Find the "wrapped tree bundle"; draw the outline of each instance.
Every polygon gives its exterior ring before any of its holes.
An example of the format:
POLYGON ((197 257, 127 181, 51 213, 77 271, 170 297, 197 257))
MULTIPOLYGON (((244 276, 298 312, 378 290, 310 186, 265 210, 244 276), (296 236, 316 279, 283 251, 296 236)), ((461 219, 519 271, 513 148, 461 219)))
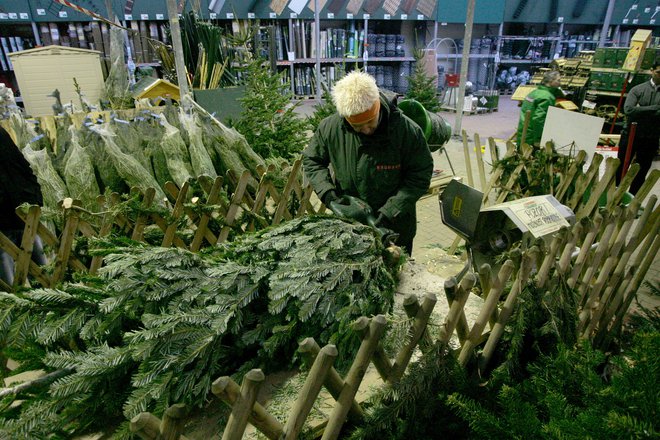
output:
POLYGON ((83 206, 89 209, 96 209, 96 198, 100 193, 94 170, 91 157, 86 149, 80 145, 75 129, 72 125, 70 128, 71 140, 70 152, 64 168, 64 178, 70 196, 83 202, 83 206))
POLYGON ((206 175, 215 178, 217 174, 210 156, 203 142, 202 135, 202 130, 198 123, 198 117, 194 114, 188 116, 181 108, 180 113, 181 126, 187 131, 189 140, 188 150, 190 157, 191 165, 195 177, 206 175))
POLYGON ((166 161, 168 170, 174 182, 181 188, 184 182, 193 177, 192 167, 188 158, 188 154, 186 145, 180 134, 179 130, 168 122, 164 115, 159 115, 160 121, 165 130, 161 145, 166 161))
POLYGON ((91 128, 95 131, 102 137, 105 142, 106 150, 114 166, 118 173, 124 180, 129 187, 136 187, 144 191, 152 186, 156 191, 156 199, 162 201, 165 197, 164 193, 153 176, 133 157, 122 152, 113 139, 113 134, 106 126, 98 127, 91 128))
POLYGON ((23 155, 29 163, 40 185, 45 206, 54 209, 58 207, 59 202, 68 196, 68 192, 65 184, 56 171, 53 165, 46 149, 34 151, 30 143, 22 150, 23 155))
POLYGON ((89 128, 82 129, 80 134, 81 138, 81 143, 86 146, 90 155, 93 159, 93 163, 95 172, 98 176, 99 188, 102 193, 107 189, 119 193, 126 193, 129 189, 127 185, 119 174, 110 156, 105 147, 105 141, 98 133, 91 129, 91 124, 89 128))

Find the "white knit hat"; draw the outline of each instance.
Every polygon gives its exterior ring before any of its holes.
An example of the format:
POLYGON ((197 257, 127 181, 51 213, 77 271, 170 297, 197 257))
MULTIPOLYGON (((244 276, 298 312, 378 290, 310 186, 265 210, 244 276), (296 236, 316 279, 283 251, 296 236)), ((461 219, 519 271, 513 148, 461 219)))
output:
POLYGON ((352 71, 347 75, 336 83, 332 91, 332 98, 339 114, 343 117, 353 116, 364 112, 370 109, 379 99, 379 92, 374 78, 370 75, 364 72, 358 71, 352 71))

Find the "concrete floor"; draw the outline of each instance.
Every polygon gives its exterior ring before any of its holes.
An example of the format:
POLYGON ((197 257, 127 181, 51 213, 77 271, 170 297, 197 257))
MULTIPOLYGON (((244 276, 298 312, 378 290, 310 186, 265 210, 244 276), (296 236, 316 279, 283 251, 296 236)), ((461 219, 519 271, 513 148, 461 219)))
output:
MULTIPOLYGON (((458 257, 447 255, 446 250, 450 247, 456 236, 441 220, 437 195, 421 199, 417 204, 418 218, 418 231, 414 241, 413 257, 417 263, 425 265, 430 272, 445 277, 457 274, 463 264, 458 257)), ((505 141, 516 131, 519 115, 518 102, 511 100, 509 95, 501 95, 499 101, 498 112, 464 115, 462 119, 461 127, 468 135, 470 145, 474 147, 474 133, 479 134, 482 145, 487 144, 488 138, 493 137, 496 141, 502 155, 505 150, 505 141)), ((462 141, 458 136, 455 136, 444 146, 456 176, 463 177, 463 181, 467 183, 467 170, 462 141)), ((435 171, 441 171, 441 175, 451 175, 451 169, 445 153, 433 152, 435 171)), ((660 257, 656 255, 654 262, 647 275, 646 280, 660 281, 660 257)), ((302 101, 297 110, 302 115, 313 114, 315 101, 310 101, 302 101)), ((660 299, 645 294, 640 296, 641 302, 647 307, 660 307, 660 299)), ((454 129, 457 115, 452 112, 439 112, 454 129)), ((490 156, 487 151, 484 156, 487 176, 489 172, 490 156)), ((474 177, 478 182, 476 163, 473 159, 471 163, 474 177)), ((652 193, 660 197, 660 183, 657 183, 652 193)), ((653 168, 660 168, 660 162, 655 160, 653 168)), ((474 150, 471 155, 474 159, 474 150)))

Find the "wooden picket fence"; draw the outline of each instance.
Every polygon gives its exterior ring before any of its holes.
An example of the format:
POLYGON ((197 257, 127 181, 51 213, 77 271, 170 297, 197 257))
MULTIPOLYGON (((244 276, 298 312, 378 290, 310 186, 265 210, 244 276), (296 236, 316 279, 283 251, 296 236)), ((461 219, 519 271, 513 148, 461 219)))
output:
MULTIPOLYGON (((41 220, 41 210, 39 206, 30 206, 26 213, 18 208, 17 212, 26 223, 20 246, 16 245, 0 232, 0 248, 9 254, 15 261, 15 277, 14 286, 8 286, 0 280, 0 288, 9 291, 25 284, 29 276, 45 287, 54 286, 63 279, 68 270, 95 274, 103 263, 103 257, 95 256, 86 264, 76 255, 72 246, 79 235, 88 238, 103 238, 112 232, 139 241, 145 241, 145 229, 151 226, 157 227, 164 234, 160 245, 165 247, 174 246, 188 249, 194 252, 205 246, 214 245, 227 241, 230 236, 260 229, 302 216, 318 213, 309 201, 314 189, 302 180, 301 161, 297 160, 284 171, 287 179, 282 189, 278 190, 273 181, 275 166, 257 170, 260 180, 256 181, 250 172, 246 171, 238 177, 230 170, 225 177, 209 178, 199 177, 196 182, 204 192, 204 197, 190 197, 190 182, 184 183, 181 188, 170 182, 166 183, 167 203, 155 200, 155 191, 152 187, 145 191, 133 190, 140 207, 128 215, 125 210, 112 209, 123 203, 120 194, 113 194, 109 197, 99 196, 96 202, 101 215, 93 215, 76 201, 69 199, 62 202, 63 221, 59 237, 50 231, 41 220), (52 272, 48 272, 31 261, 34 238, 38 233, 45 245, 55 252, 52 272)), ((322 205, 317 209, 325 210, 322 205)))
MULTIPOLYGON (((392 385, 402 378, 417 348, 424 354, 432 344, 448 344, 454 335, 454 354, 464 368, 478 369, 482 374, 490 368, 494 355, 523 290, 530 285, 542 291, 551 290, 561 281, 574 291, 578 306, 579 322, 577 330, 578 338, 590 340, 596 347, 605 348, 621 327, 622 321, 660 246, 660 208, 656 208, 657 196, 651 196, 641 213, 639 198, 626 206, 596 214, 593 218, 584 217, 571 228, 564 228, 555 234, 549 244, 541 242, 519 254, 520 258, 509 258, 495 273, 489 265, 483 265, 477 274, 467 273, 459 283, 454 277, 445 280, 444 291, 450 309, 434 341, 426 328, 438 297, 433 293, 426 293, 421 300, 411 294, 404 296, 403 308, 410 321, 406 341, 391 360, 381 345, 388 324, 384 315, 359 318, 352 326, 363 340, 346 375, 343 379, 332 366, 338 350, 332 344, 321 348, 311 337, 300 342, 298 351, 310 366, 307 378, 288 414, 287 421, 280 421, 255 399, 265 376, 261 370, 252 370, 245 375, 240 386, 227 376, 220 377, 212 385, 212 393, 232 408, 222 439, 237 440, 243 438, 248 422, 269 439, 296 439, 300 434, 323 386, 336 401, 327 420, 311 428, 315 438, 326 440, 337 439, 345 422, 359 423, 365 411, 355 397, 369 365, 373 364, 384 386, 392 385), (478 280, 480 287, 478 291, 484 301, 475 322, 470 326, 463 309, 478 280)), ((186 439, 182 432, 186 417, 173 418, 172 414, 185 414, 183 406, 176 405, 166 411, 162 421, 151 413, 142 413, 131 420, 131 431, 146 440, 161 438, 186 439)))
MULTIPOLYGON (((593 216, 598 210, 601 199, 606 198, 605 210, 610 211, 621 202, 639 170, 639 164, 633 163, 617 187, 616 182, 616 174, 621 162, 616 158, 605 158, 598 153, 594 154, 586 172, 581 172, 588 158, 587 153, 583 150, 578 150, 575 155, 570 168, 559 174, 560 180, 558 185, 550 188, 551 193, 560 203, 571 208, 576 215, 577 220, 593 216), (604 160, 605 168, 603 175, 599 177, 599 170, 604 160)), ((485 159, 480 147, 482 142, 478 134, 474 134, 474 158, 471 149, 467 133, 463 130, 462 135, 464 158, 466 166, 467 184, 482 191, 484 206, 502 203, 509 197, 520 198, 532 195, 518 185, 518 180, 522 173, 526 171, 526 160, 532 156, 533 147, 525 144, 519 150, 511 141, 507 142, 507 152, 500 158, 495 140, 491 137, 487 141, 492 165, 503 159, 511 158, 519 152, 522 159, 518 165, 509 175, 507 180, 503 181, 504 170, 502 166, 493 166, 488 177, 485 171, 485 159), (472 166, 473 161, 477 165, 478 185, 472 166)), ((660 170, 652 170, 635 197, 643 202, 660 178, 660 170)), ((462 240, 458 236, 450 247, 448 254, 454 254, 462 240)), ((554 178, 558 172, 549 163, 546 172, 549 178, 554 178)), ((552 150, 551 143, 545 146, 548 155, 552 150)))

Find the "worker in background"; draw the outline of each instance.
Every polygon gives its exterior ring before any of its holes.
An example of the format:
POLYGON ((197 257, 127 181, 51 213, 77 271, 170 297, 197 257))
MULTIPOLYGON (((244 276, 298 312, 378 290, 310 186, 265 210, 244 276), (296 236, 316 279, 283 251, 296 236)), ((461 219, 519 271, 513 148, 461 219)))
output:
POLYGON ((380 228, 390 229, 399 234, 397 244, 410 254, 416 232, 416 202, 429 188, 433 167, 433 161, 422 130, 398 109, 395 102, 380 92, 373 77, 364 72, 353 71, 336 83, 331 95, 338 112, 322 121, 302 156, 305 173, 319 198, 327 206, 341 196, 346 195, 357 197, 368 204, 377 218, 376 225, 380 228), (334 174, 333 179, 329 168, 331 164, 334 174))
POLYGON ((540 145, 544 125, 549 107, 555 105, 557 97, 563 96, 560 86, 560 73, 556 71, 548 71, 544 73, 541 84, 534 90, 528 94, 522 102, 518 129, 516 135, 517 145, 521 146, 523 142, 527 144, 536 146, 540 145), (525 139, 522 139, 527 111, 531 113, 525 139))
MULTIPOLYGON (((43 205, 43 200, 40 186, 28 163, 8 133, 0 126, 0 179, 0 231, 20 248, 25 223, 17 216, 15 211, 18 206, 24 203, 43 205)), ((5 252, 0 249, 0 278, 10 286, 14 284, 14 260, 5 252)), ((33 247, 32 260, 36 263, 42 265, 46 263, 42 242, 37 235, 33 247)))
POLYGON ((634 87, 628 92, 623 109, 626 117, 626 124, 622 132, 619 144, 618 155, 620 162, 620 171, 617 175, 617 184, 619 184, 622 176, 628 143, 629 131, 632 123, 637 121, 637 126, 630 156, 631 160, 640 164, 640 169, 633 181, 629 191, 635 195, 644 182, 658 149, 660 136, 660 63, 655 62, 651 70, 651 79, 634 87))

